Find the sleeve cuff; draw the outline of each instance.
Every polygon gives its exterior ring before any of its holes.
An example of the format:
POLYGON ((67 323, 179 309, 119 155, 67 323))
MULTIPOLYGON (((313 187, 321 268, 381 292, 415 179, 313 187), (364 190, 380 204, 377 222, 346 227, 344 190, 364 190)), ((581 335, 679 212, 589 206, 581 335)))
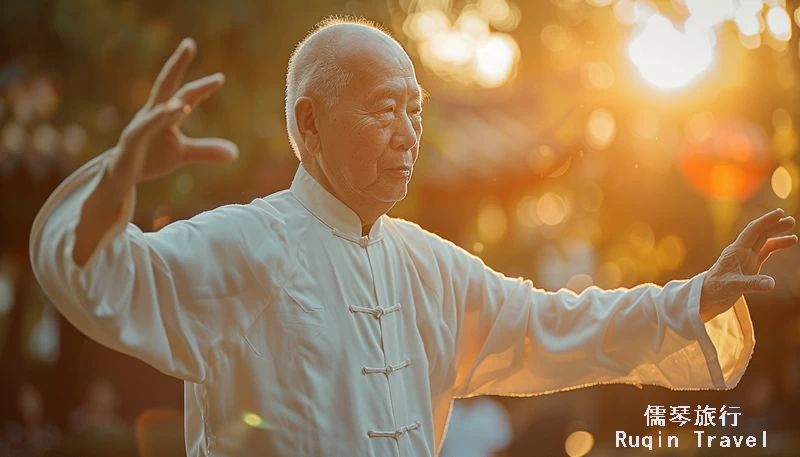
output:
POLYGON ((697 276, 691 288, 688 306, 689 321, 706 362, 711 380, 713 389, 732 389, 738 384, 746 369, 752 356, 755 342, 754 331, 748 306, 744 297, 740 297, 733 307, 706 323, 702 319, 699 312, 702 287, 706 273, 697 276))
POLYGON ((64 242, 57 249, 62 249, 60 258, 66 261, 67 269, 82 272, 88 269, 100 252, 107 248, 119 234, 123 232, 133 217, 136 197, 135 187, 133 187, 124 198, 119 216, 104 234, 91 256, 82 267, 72 263, 72 253, 75 243, 75 233, 85 201, 98 185, 108 164, 109 156, 104 153, 94 158, 61 183, 44 204, 33 224, 31 235, 31 242, 33 246, 41 242, 56 243, 60 237, 64 242))

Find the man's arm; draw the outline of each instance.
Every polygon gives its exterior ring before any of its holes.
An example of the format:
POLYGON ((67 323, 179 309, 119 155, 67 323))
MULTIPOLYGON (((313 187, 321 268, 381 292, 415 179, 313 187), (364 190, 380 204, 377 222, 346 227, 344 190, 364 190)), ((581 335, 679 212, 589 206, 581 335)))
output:
MULTIPOLYGON (((761 264, 772 252, 792 246, 798 240, 794 235, 774 236, 793 227, 794 219, 776 210, 751 223, 711 269, 687 281, 673 281, 662 287, 650 284, 630 289, 602 290, 594 286, 579 294, 564 290, 549 292, 535 288, 531 282, 507 277, 490 269, 478 258, 436 235, 422 231, 428 251, 436 260, 426 275, 442 279, 432 284, 442 308, 431 315, 452 334, 454 356, 450 373, 455 395, 461 397, 483 394, 531 395, 604 383, 652 384, 677 389, 722 389, 735 387, 741 377, 752 354, 754 342, 753 328, 743 293, 771 291, 775 280, 759 273, 761 264)), ((420 228, 406 223, 410 239, 420 228)))
POLYGON ((130 222, 136 193, 132 188, 118 209, 119 216, 109 222, 99 215, 106 231, 91 227, 95 247, 82 264, 75 260, 79 225, 93 222, 86 210, 88 202, 102 180, 105 157, 100 156, 71 175, 50 197, 35 220, 31 235, 31 262, 37 278, 55 307, 83 333, 102 344, 145 361, 165 373, 194 382, 203 381, 209 364, 224 344, 243 332, 271 296, 270 278, 278 276, 282 254, 280 243, 259 243, 260 253, 271 270, 254 273, 246 255, 257 247, 248 245, 248 240, 263 240, 267 229, 279 230, 279 214, 268 207, 230 205, 203 213, 187 221, 178 221, 155 233, 145 233, 130 222))
POLYGON ((114 152, 110 151, 106 153, 107 157, 100 157, 97 172, 99 176, 95 188, 90 191, 79 212, 80 216, 75 235, 76 239, 73 251, 73 260, 77 266, 84 266, 105 236, 116 223, 120 223, 121 218, 127 223, 133 208, 134 195, 135 187, 118 183, 109 174, 107 164, 114 152))
MULTIPOLYGON (((254 284, 270 290, 270 274, 262 273, 265 282, 255 281, 247 257, 247 230, 261 230, 281 219, 266 210, 233 206, 210 211, 187 221, 174 223, 155 234, 146 234, 130 223, 134 205, 136 184, 165 175, 192 162, 222 163, 236 158, 236 147, 227 140, 186 138, 179 130, 180 122, 199 104, 224 84, 222 74, 205 77, 181 86, 181 81, 196 51, 192 40, 184 40, 159 74, 147 102, 123 131, 116 146, 77 171, 61 184, 37 215, 31 234, 31 260, 35 275, 55 306, 80 330, 103 344, 142 359, 169 374, 195 381, 203 380, 208 364, 225 338, 232 338, 248 323, 252 313, 270 292, 255 293, 254 284)), ((261 256, 277 271, 281 245, 276 243, 272 252, 261 256)))
POLYGON ((454 246, 444 249, 449 257, 453 283, 445 286, 444 303, 455 307, 458 321, 451 324, 456 333, 456 366, 455 395, 461 397, 484 394, 515 395, 531 395, 606 383, 622 383, 658 385, 674 389, 722 389, 734 387, 742 376, 753 350, 754 334, 746 302, 742 299, 730 310, 703 324, 699 312, 701 291, 705 273, 687 281, 673 281, 663 286, 643 285, 630 289, 603 290, 592 286, 579 295, 564 289, 557 292, 546 292, 519 278, 508 278, 486 267, 481 260, 454 246))
POLYGON ((427 237, 439 264, 443 287, 441 293, 446 324, 455 335, 455 395, 462 396, 485 394, 536 394, 603 383, 653 384, 675 389, 724 389, 734 387, 742 376, 752 354, 754 342, 753 328, 743 294, 770 291, 774 286, 774 279, 759 272, 770 253, 793 246, 798 241, 795 235, 775 236, 793 227, 795 219, 775 210, 750 223, 731 246, 726 249, 712 268, 688 281, 673 281, 661 287, 650 284, 628 289, 604 290, 592 287, 577 295, 569 291, 548 292, 535 288, 530 281, 508 278, 486 267, 480 259, 432 234, 427 237))

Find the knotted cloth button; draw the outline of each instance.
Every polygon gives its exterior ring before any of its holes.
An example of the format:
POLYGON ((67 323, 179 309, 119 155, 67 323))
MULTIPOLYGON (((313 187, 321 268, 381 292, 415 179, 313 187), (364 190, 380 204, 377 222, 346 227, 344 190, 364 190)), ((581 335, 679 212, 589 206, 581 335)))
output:
POLYGON ((375 431, 371 430, 366 433, 371 438, 383 437, 388 438, 392 438, 398 440, 400 436, 412 430, 415 430, 421 427, 421 422, 416 422, 396 429, 392 432, 384 431, 375 431))

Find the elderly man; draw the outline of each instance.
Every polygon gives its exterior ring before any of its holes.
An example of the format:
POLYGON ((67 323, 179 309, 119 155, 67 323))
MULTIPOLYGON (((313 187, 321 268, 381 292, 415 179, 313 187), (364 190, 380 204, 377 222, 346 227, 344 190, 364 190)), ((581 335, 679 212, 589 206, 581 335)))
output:
POLYGON ((146 361, 163 372, 185 380, 185 427, 187 448, 190 456, 434 456, 442 443, 454 398, 486 394, 530 395, 604 383, 654 384, 675 389, 730 389, 738 383, 753 352, 753 330, 743 293, 772 290, 774 279, 757 273, 770 253, 795 244, 796 236, 777 236, 795 223, 778 209, 751 223, 710 270, 689 280, 607 291, 592 287, 578 296, 566 290, 550 293, 492 271, 480 259, 413 224, 385 215, 405 195, 420 145, 422 96, 411 60, 396 41, 369 23, 329 20, 320 24, 297 48, 290 61, 287 80, 286 115, 291 143, 301 162, 290 189, 241 205, 224 206, 146 234, 130 223, 137 183, 164 175, 192 161, 223 162, 237 157, 235 146, 221 139, 187 139, 178 130, 181 120, 224 82, 219 74, 178 87, 196 47, 186 39, 158 76, 149 101, 123 132, 117 145, 71 175, 46 202, 31 231, 31 258, 37 277, 55 305, 76 327, 104 345, 146 361))

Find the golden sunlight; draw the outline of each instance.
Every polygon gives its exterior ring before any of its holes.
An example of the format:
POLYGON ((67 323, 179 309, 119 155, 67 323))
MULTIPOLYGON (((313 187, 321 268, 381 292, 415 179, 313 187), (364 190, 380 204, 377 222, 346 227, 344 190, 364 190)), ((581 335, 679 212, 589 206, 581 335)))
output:
POLYGON ((634 35, 628 46, 628 56, 636 66, 643 77, 652 84, 663 89, 674 89, 687 85, 710 66, 713 58, 712 53, 712 44, 707 36, 695 33, 688 35, 678 32, 670 21, 664 16, 657 14, 651 17, 638 33, 634 35))

